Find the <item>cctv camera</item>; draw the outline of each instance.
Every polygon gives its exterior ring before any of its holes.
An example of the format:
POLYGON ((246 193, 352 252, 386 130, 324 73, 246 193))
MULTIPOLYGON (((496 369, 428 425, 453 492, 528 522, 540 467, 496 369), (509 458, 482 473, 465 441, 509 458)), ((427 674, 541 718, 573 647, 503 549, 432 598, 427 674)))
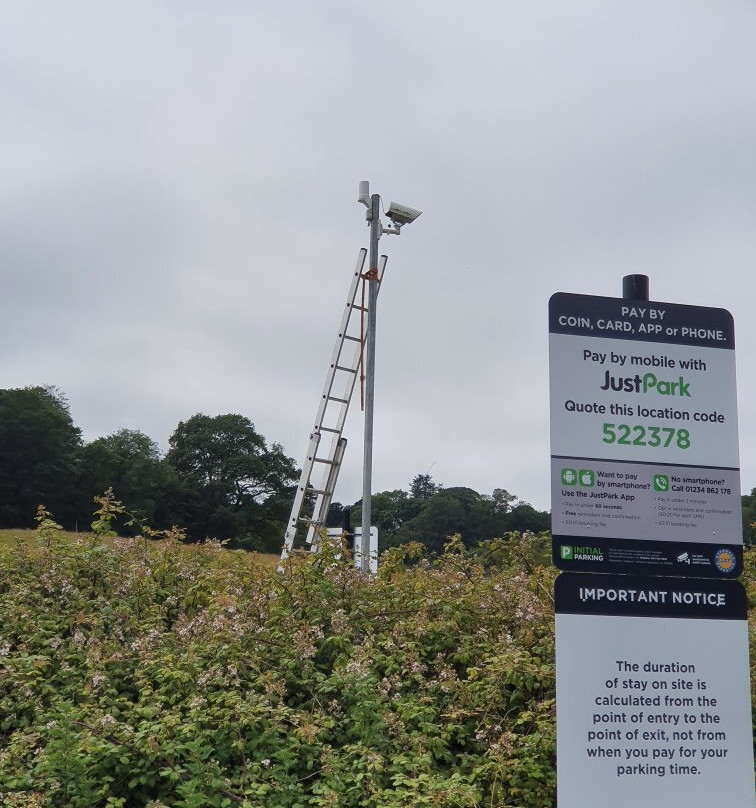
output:
POLYGON ((412 222, 421 215, 422 211, 414 209, 410 207, 391 201, 386 215, 397 225, 404 225, 412 222))

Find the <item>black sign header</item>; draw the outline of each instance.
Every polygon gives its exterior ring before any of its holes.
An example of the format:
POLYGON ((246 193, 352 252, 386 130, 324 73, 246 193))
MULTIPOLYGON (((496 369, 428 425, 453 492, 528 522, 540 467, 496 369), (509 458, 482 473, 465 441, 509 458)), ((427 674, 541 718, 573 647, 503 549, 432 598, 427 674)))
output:
POLYGON ((604 338, 642 341, 727 349, 734 349, 734 322, 731 314, 725 309, 648 301, 642 301, 556 292, 549 300, 549 329, 551 333, 604 338))
POLYGON ((619 616, 747 620, 746 592, 740 582, 715 580, 577 573, 561 573, 555 583, 555 613, 619 616))

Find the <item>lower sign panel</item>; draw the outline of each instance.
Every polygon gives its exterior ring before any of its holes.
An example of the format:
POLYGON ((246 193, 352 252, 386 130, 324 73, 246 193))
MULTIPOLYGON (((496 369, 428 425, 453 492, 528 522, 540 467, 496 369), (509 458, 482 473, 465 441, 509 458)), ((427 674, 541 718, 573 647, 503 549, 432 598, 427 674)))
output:
POLYGON ((552 536, 552 558, 556 567, 569 571, 581 571, 592 572, 602 570, 620 573, 651 574, 728 578, 735 578, 742 572, 743 560, 742 545, 706 544, 688 542, 654 541, 606 538, 582 540, 573 536, 561 535, 554 532, 552 536))
POLYGON ((754 788, 747 629, 744 591, 738 582, 705 581, 564 573, 556 584, 557 740, 558 808, 667 808, 674 805, 702 808, 724 803, 730 808, 754 808, 754 788))

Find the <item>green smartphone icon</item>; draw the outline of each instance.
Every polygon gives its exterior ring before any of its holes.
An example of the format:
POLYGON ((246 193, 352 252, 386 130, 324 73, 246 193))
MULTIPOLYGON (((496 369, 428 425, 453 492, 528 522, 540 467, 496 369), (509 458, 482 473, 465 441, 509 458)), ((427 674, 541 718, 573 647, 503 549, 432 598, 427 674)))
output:
POLYGON ((669 492, 669 477, 665 475, 658 474, 653 476, 653 486, 655 491, 660 492, 669 492))

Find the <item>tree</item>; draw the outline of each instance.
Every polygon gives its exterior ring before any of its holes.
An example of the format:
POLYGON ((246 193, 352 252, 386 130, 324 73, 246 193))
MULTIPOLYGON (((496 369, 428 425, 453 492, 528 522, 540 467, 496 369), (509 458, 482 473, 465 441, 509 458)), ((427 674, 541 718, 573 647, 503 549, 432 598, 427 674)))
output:
POLYGON ((170 447, 167 458, 177 471, 202 487, 216 490, 227 505, 236 509, 249 500, 261 501, 293 480, 295 470, 292 461, 284 456, 281 445, 275 444, 268 451, 264 437, 257 433, 252 422, 242 415, 229 414, 212 417, 197 413, 185 422, 180 422, 169 441, 170 447))
POLYGON ((423 544, 432 552, 440 552, 448 537, 455 534, 461 534, 464 541, 471 546, 477 544, 480 539, 487 537, 485 527, 489 510, 489 501, 469 487, 455 487, 440 490, 434 495, 423 501, 420 512, 402 525, 393 538, 394 543, 404 543, 410 541, 417 541, 423 544))
POLYGON ((341 527, 343 524, 345 508, 341 502, 331 502, 328 509, 326 519, 326 527, 330 528, 341 527))
POLYGON ((185 422, 180 422, 169 441, 170 448, 165 459, 182 478, 187 527, 192 538, 210 537, 243 539, 254 533, 255 527, 264 532, 268 542, 274 525, 279 545, 286 518, 284 503, 297 477, 297 471, 292 460, 285 455, 281 446, 275 442, 269 449, 264 438, 256 431, 253 423, 242 415, 228 414, 212 417, 197 413, 185 422))
MULTIPOLYGON (((379 528, 379 538, 382 548, 413 541, 421 542, 432 552, 440 552, 449 536, 459 533, 467 546, 473 547, 483 540, 503 536, 514 531, 541 532, 549 528, 550 518, 548 512, 536 511, 529 503, 517 502, 518 498, 502 488, 494 489, 492 495, 483 495, 467 487, 443 488, 433 482, 429 475, 416 475, 411 488, 418 496, 409 496, 403 491, 384 492, 373 495, 372 502, 373 523, 379 528)), ((358 512, 353 520, 358 524, 360 518, 358 512)))
MULTIPOLYGON (((404 490, 395 490, 373 494, 371 498, 371 518, 373 526, 377 527, 381 543, 388 540, 405 522, 418 514, 422 507, 421 503, 410 499, 404 490)), ((360 501, 352 507, 351 512, 352 524, 361 525, 362 508, 360 501)))
POLYGON ((507 514, 504 533, 514 531, 522 533, 529 531, 533 533, 539 533, 550 530, 551 526, 551 518, 548 511, 539 511, 534 508, 528 502, 520 502, 507 514))
POLYGON ((19 389, 0 389, 0 525, 19 527, 33 525, 37 505, 43 504, 65 525, 71 527, 74 517, 73 495, 78 452, 81 440, 80 430, 73 423, 65 396, 54 386, 38 386, 19 389))
POLYGON ((111 487, 118 499, 124 503, 127 511, 154 528, 169 527, 171 522, 169 510, 170 501, 171 469, 161 459, 159 448, 153 440, 139 430, 121 429, 111 435, 96 439, 82 448, 78 483, 81 517, 85 518, 91 510, 91 504, 94 496, 111 487))
POLYGON ((441 490, 443 485, 434 483, 430 474, 417 474, 410 483, 410 497, 414 499, 428 499, 441 490))
POLYGON ((510 532, 529 532, 539 533, 550 529, 550 516, 548 512, 535 510, 528 502, 518 502, 518 497, 509 493, 506 489, 495 488, 490 498, 491 519, 486 527, 488 538, 501 537, 510 532))
POLYGON ((510 494, 506 489, 498 488, 494 488, 491 499, 493 507, 493 512, 496 516, 508 513, 518 498, 514 495, 510 494))

